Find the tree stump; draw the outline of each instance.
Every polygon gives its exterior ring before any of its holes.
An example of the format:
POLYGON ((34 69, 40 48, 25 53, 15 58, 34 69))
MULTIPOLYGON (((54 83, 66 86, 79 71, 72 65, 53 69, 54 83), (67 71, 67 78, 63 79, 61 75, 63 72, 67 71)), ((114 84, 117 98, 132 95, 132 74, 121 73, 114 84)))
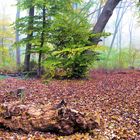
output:
POLYGON ((5 103, 1 105, 0 106, 0 127, 3 128, 7 128, 11 130, 21 130, 28 133, 29 132, 35 131, 50 132, 63 135, 68 135, 72 134, 76 132, 86 132, 90 130, 94 129, 98 127, 98 123, 96 122, 94 117, 88 117, 85 113, 79 112, 70 108, 64 106, 60 106, 60 108, 55 108, 50 104, 43 105, 39 104, 30 104, 26 105, 21 103, 22 102, 11 102, 9 103, 5 103))

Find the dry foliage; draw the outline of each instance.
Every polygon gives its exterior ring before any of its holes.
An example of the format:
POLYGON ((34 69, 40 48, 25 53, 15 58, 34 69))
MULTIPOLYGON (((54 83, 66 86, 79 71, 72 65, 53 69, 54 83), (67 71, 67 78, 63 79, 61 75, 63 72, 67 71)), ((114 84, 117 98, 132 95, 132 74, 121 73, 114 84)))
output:
POLYGON ((89 115, 93 113, 96 120, 101 127, 84 134, 77 133, 70 136, 57 136, 53 134, 41 132, 37 131, 26 134, 22 132, 16 131, 11 131, 7 129, 1 129, 0 133, 0 137, 7 140, 11 139, 16 140, 16 139, 27 140, 43 140, 47 139, 52 140, 110 140, 140 140, 140 71, 111 72, 107 72, 93 71, 91 74, 91 80, 64 80, 52 81, 47 84, 44 84, 43 81, 34 79, 28 80, 24 80, 12 78, 5 79, 0 81, 0 102, 12 102, 21 101, 18 97, 11 95, 10 92, 12 90, 14 91, 20 87, 25 87, 26 96, 24 102, 25 105, 36 104, 41 104, 43 105, 48 104, 55 105, 59 103, 64 98, 67 102, 68 106, 80 112, 85 112, 89 115))

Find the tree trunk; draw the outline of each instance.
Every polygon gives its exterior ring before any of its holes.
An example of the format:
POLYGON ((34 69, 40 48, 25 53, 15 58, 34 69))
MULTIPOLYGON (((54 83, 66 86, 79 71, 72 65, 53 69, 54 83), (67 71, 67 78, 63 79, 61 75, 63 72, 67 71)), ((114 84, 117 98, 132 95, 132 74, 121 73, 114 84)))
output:
MULTIPOLYGON (((96 34, 97 33, 101 33, 104 29, 109 20, 112 15, 114 10, 121 0, 108 0, 105 5, 102 11, 102 12, 99 17, 96 24, 95 25, 93 29, 93 33, 96 34)), ((98 43, 100 39, 101 38, 93 38, 92 41, 94 44, 98 44, 98 43)))
MULTIPOLYGON (((44 44, 44 41, 45 37, 44 39, 45 32, 44 32, 46 21, 46 14, 45 16, 46 12, 46 9, 44 5, 43 8, 43 21, 42 28, 41 41, 40 48, 41 50, 44 44)), ((38 77, 42 76, 41 75, 41 64, 42 54, 42 50, 39 51, 38 65, 38 77)))
MULTIPOLYGON (((31 46, 31 43, 27 43, 26 48, 25 54, 24 67, 25 72, 26 71, 30 71, 30 56, 31 54, 30 53, 32 44, 31 46)), ((33 23, 34 11, 34 6, 32 6, 29 10, 29 21, 28 26, 30 31, 33 27, 33 23)), ((27 35, 27 39, 29 39, 33 36, 33 32, 31 32, 31 33, 27 35)))
MULTIPOLYGON (((16 49, 16 61, 17 67, 19 67, 21 63, 20 52, 20 48, 18 46, 16 49)), ((19 19, 20 17, 20 10, 21 9, 17 8, 16 19, 19 19)), ((19 42, 19 32, 17 28, 16 31, 16 42, 19 42)), ((21 0, 18 0, 18 4, 20 1, 21 0)))

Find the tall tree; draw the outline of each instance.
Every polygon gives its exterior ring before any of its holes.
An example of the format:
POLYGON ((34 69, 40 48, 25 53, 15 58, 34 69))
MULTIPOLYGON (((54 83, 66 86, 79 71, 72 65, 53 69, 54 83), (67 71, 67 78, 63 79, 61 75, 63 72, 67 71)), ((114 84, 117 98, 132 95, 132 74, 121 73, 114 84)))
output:
MULTIPOLYGON (((25 56, 24 65, 24 70, 26 71, 30 71, 30 61, 31 53, 30 53, 32 45, 29 41, 26 46, 25 56)), ((27 40, 33 37, 33 23, 34 19, 33 21, 34 13, 34 6, 32 5, 32 1, 30 4, 31 4, 31 8, 29 10, 29 15, 28 28, 31 32, 27 35, 27 40)))
MULTIPOLYGON (((20 52, 20 48, 21 47, 17 46, 16 51, 16 61, 17 67, 19 67, 21 63, 20 52)), ((17 21, 20 17, 20 9, 21 8, 17 7, 16 19, 17 21)), ((16 42, 19 42, 19 31, 20 30, 16 29, 16 42)), ((17 0, 18 3, 20 3, 20 0, 17 0)))
MULTIPOLYGON (((95 25, 93 29, 93 33, 96 34, 97 33, 101 33, 104 29, 109 20, 112 15, 114 10, 121 0, 108 0, 105 5, 98 19, 96 24, 95 25)), ((97 43, 101 40, 98 38, 94 38, 91 40, 95 43, 93 44, 99 44, 97 43)))
POLYGON ((44 4, 43 7, 42 11, 43 15, 42 26, 42 30, 40 42, 41 42, 40 47, 39 55, 38 62, 38 75, 40 78, 41 74, 41 64, 42 54, 42 50, 41 50, 43 47, 45 39, 45 32, 46 18, 46 8, 44 4))
MULTIPOLYGON (((55 2, 51 0, 45 1, 47 0, 22 0, 23 5, 25 8, 23 9, 29 9, 29 16, 20 19, 20 24, 18 24, 20 29, 20 33, 27 35, 27 39, 22 39, 26 45, 25 62, 25 70, 28 71, 30 70, 30 59, 31 53, 38 53, 39 57, 38 58, 38 75, 40 75, 41 69, 42 54, 45 53, 49 62, 48 55, 51 59, 52 64, 56 58, 55 64, 55 66, 59 63, 61 68, 62 66, 64 69, 64 64, 66 65, 65 69, 70 70, 78 75, 78 71, 75 69, 78 64, 81 71, 81 55, 78 54, 83 53, 83 58, 84 64, 90 56, 84 53, 85 52, 92 49, 85 44, 91 44, 88 38, 92 36, 90 30, 91 28, 88 21, 86 12, 88 12, 86 7, 90 7, 88 5, 84 8, 85 12, 82 10, 73 8, 73 3, 78 2, 80 5, 81 0, 70 0, 72 1, 62 0, 64 1, 56 0, 55 2), (36 9, 36 13, 34 16, 34 6, 36 9), (82 49, 80 53, 78 53, 79 49, 76 48, 82 49), (74 55, 71 51, 71 48, 75 53, 74 55), (59 57, 61 62, 58 62, 59 57), (57 53, 51 53, 55 51, 57 53), (72 58, 70 61, 69 57, 72 58), (27 27, 25 26, 22 25, 27 25, 27 27), (52 57, 55 58, 52 60, 52 57), (45 19, 47 16, 47 20, 45 19), (54 56, 50 56, 51 54, 54 56), (51 45, 52 47, 48 46, 51 45)), ((119 2, 121 0, 108 0, 105 5, 103 10, 99 16, 99 18, 93 30, 93 33, 101 33, 112 14, 113 11, 119 2), (104 22, 101 25, 100 22, 104 22)), ((84 72, 87 68, 87 64, 83 69, 84 72)))

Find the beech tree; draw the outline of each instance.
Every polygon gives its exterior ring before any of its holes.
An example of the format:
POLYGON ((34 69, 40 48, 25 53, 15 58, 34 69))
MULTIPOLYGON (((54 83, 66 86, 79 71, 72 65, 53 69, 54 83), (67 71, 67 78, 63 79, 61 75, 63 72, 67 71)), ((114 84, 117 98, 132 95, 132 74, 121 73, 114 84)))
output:
MULTIPOLYGON (((29 18, 28 25, 27 25, 30 32, 29 32, 27 36, 27 40, 31 39, 33 36, 33 21, 34 17, 33 19, 34 15, 34 6, 32 5, 32 1, 31 4, 31 8, 29 10, 29 18)), ((29 41, 26 45, 25 57, 24 64, 24 70, 26 71, 30 71, 30 61, 31 53, 30 53, 32 45, 29 41)))
MULTIPOLYGON (((19 67, 21 63, 20 52, 20 48, 21 47, 17 46, 16 51, 16 61, 17 67, 19 67)), ((21 8, 17 7, 16 19, 19 19, 20 17, 20 9, 21 8)), ((16 42, 19 42, 19 32, 17 28, 16 31, 16 42)), ((20 0, 17 0, 18 3, 20 3, 20 0)))
POLYGON ((41 64, 42 56, 42 52, 41 48, 43 47, 45 39, 45 29, 44 31, 46 24, 46 9, 45 5, 43 5, 42 12, 43 15, 41 16, 43 17, 42 24, 42 29, 43 29, 41 34, 41 38, 40 41, 41 39, 40 48, 38 61, 38 75, 40 78, 41 74, 41 64))
MULTIPOLYGON (((102 32, 104 29, 109 20, 112 15, 114 10, 121 0, 108 0, 105 5, 97 21, 97 22, 93 28, 93 32, 94 34, 101 33, 102 33, 102 32)), ((99 44, 97 43, 101 40, 98 38, 93 38, 93 40, 92 40, 94 44, 99 44)))
MULTIPOLYGON (((30 71, 30 61, 31 53, 38 53, 38 76, 42 75, 41 74, 42 57, 44 53, 49 59, 45 58, 47 65, 52 64, 48 68, 52 66, 60 67, 64 69, 69 73, 69 77, 78 76, 84 75, 87 69, 89 63, 95 59, 90 56, 90 54, 85 54, 86 51, 93 51, 94 47, 91 50, 91 46, 87 46, 87 44, 92 44, 89 38, 92 38, 91 27, 87 17, 88 10, 81 7, 74 9, 73 7, 73 3, 81 4, 82 0, 75 0, 69 1, 65 0, 61 2, 56 0, 55 3, 50 0, 49 1, 41 0, 21 0, 21 4, 25 9, 29 10, 29 14, 27 17, 21 18, 17 28, 20 28, 20 33, 27 35, 27 38, 21 40, 26 44, 25 56, 24 69, 26 71, 30 71), (48 43, 52 45, 52 49, 50 52, 48 43), (36 13, 34 12, 36 8, 36 13)), ((106 25, 113 12, 113 11, 120 1, 121 0, 108 0, 105 5, 93 29, 94 38, 92 40, 94 44, 98 44, 99 39, 98 34, 102 32, 106 25), (96 36, 97 33, 97 37, 96 36)), ((96 56, 96 53, 93 53, 93 57, 96 56)))

